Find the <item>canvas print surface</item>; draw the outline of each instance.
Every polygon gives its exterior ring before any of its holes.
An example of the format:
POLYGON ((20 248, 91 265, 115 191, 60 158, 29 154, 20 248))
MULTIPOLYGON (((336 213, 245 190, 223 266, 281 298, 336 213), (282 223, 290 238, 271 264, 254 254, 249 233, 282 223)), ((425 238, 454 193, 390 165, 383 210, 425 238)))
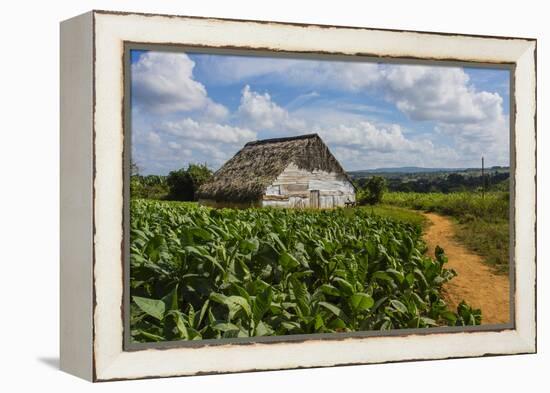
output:
POLYGON ((376 62, 367 60, 223 54, 142 49, 130 51, 130 157, 129 250, 130 340, 137 343, 200 340, 246 339, 269 336, 328 334, 504 324, 510 322, 509 242, 510 232, 510 70, 505 68, 376 62))

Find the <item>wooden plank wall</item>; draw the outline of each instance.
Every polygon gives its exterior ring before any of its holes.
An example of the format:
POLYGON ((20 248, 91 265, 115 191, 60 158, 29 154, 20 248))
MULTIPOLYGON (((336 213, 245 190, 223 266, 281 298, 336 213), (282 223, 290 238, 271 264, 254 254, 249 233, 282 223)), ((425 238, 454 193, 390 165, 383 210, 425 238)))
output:
POLYGON ((310 191, 315 190, 319 190, 320 194, 319 203, 319 208, 330 208, 338 206, 344 206, 346 201, 355 201, 355 192, 353 186, 343 175, 321 171, 310 172, 299 168, 292 162, 267 189, 262 202, 262 206, 299 207, 297 208, 311 207, 310 200, 310 191))

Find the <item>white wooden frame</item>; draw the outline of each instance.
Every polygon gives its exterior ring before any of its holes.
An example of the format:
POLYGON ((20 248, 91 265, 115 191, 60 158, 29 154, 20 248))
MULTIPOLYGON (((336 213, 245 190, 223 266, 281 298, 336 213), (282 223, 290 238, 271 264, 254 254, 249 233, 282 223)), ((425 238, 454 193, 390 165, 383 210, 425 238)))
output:
POLYGON ((304 25, 93 11, 61 23, 61 343, 61 369, 93 381, 306 367, 505 354, 532 353, 536 351, 536 43, 533 39, 487 37, 310 25, 304 25), (329 54, 371 56, 387 59, 421 59, 513 64, 515 110, 510 121, 516 133, 511 148, 515 164, 515 184, 513 222, 515 245, 513 252, 515 263, 514 321, 511 327, 492 331, 455 331, 393 336, 351 337, 329 340, 314 338, 299 342, 258 342, 247 345, 230 344, 196 347, 151 348, 124 350, 122 309, 123 303, 123 153, 124 44, 128 42, 329 54))

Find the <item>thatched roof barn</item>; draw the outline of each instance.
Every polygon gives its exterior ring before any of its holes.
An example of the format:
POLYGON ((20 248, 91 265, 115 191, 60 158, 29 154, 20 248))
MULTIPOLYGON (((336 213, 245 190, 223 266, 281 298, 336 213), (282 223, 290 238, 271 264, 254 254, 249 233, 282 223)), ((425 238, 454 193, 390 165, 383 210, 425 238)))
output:
POLYGON ((347 202, 355 202, 355 191, 350 179, 336 158, 332 155, 327 146, 317 134, 310 134, 293 137, 271 139, 249 142, 217 171, 210 182, 203 184, 198 191, 199 201, 204 204, 214 206, 273 206, 296 207, 327 207, 342 206, 347 202))

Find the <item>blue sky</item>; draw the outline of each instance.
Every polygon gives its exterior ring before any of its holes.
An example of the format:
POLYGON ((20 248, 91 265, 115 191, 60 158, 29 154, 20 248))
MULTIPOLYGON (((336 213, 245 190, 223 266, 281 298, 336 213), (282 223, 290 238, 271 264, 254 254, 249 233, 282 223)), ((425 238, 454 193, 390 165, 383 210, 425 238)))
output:
POLYGON ((488 165, 509 165, 509 71, 498 69, 416 65, 272 57, 219 55, 175 52, 132 51, 131 87, 132 91, 132 158, 143 174, 164 174, 192 163, 205 163, 215 171, 250 140, 298 135, 316 132, 320 135, 346 170, 402 166, 445 167, 477 167, 484 155, 488 165))

